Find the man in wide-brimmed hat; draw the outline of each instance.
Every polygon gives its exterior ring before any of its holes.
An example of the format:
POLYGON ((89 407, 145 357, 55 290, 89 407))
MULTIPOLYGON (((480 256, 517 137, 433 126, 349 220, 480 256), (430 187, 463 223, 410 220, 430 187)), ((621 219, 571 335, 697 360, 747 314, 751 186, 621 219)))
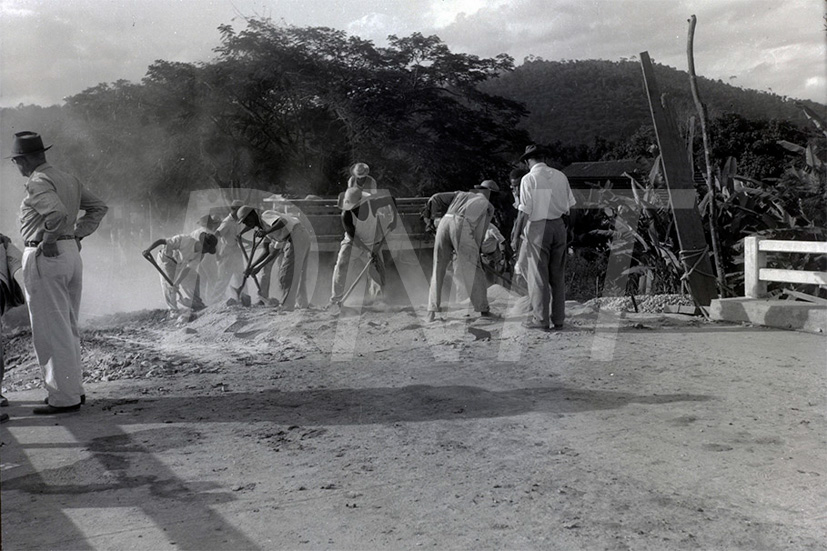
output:
POLYGON ((512 235, 512 248, 516 250, 520 236, 524 237, 524 246, 526 250, 526 278, 532 317, 523 324, 527 328, 545 330, 562 328, 565 317, 565 260, 567 245, 567 230, 565 221, 575 200, 567 178, 563 173, 548 166, 545 162, 546 152, 536 145, 529 145, 519 160, 527 165, 529 172, 521 178, 518 208, 519 212, 512 235))
POLYGON ((427 320, 434 321, 441 308, 442 289, 448 266, 453 257, 455 274, 462 283, 475 311, 479 312, 481 317, 495 317, 490 311, 487 295, 487 285, 480 262, 480 248, 494 214, 494 207, 489 200, 490 195, 499 192, 499 186, 492 180, 486 180, 467 192, 457 192, 438 224, 435 239, 432 274, 429 292, 427 320))
POLYGON ((333 275, 332 292, 329 307, 340 305, 345 292, 345 286, 348 273, 353 273, 349 268, 355 264, 361 264, 360 270, 369 263, 368 273, 370 277, 369 295, 372 300, 380 296, 385 283, 385 267, 381 252, 385 237, 397 224, 397 214, 394 201, 390 194, 368 193, 357 187, 350 187, 347 191, 340 195, 339 204, 342 211, 341 217, 345 235, 341 243, 333 275))
POLYGON ((357 187, 365 191, 375 191, 377 188, 377 184, 375 179, 369 175, 370 171, 369 167, 366 163, 358 162, 351 167, 351 175, 348 180, 348 188, 357 187))
POLYGON ((82 263, 80 255, 80 240, 94 232, 108 209, 104 202, 86 189, 76 177, 58 170, 47 163, 45 153, 51 146, 45 148, 41 136, 34 132, 24 131, 14 135, 11 159, 23 176, 27 177, 26 194, 21 206, 21 232, 25 247, 22 260, 25 294, 29 309, 34 346, 48 395, 46 405, 34 409, 34 414, 50 414, 78 411, 83 397, 81 358, 77 324, 82 290, 82 263), (85 212, 78 218, 79 211, 85 212))

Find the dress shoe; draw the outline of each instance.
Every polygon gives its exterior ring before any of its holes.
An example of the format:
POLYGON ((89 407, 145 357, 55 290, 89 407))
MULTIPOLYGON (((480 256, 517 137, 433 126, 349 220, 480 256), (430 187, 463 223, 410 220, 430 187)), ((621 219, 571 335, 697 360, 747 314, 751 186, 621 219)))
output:
POLYGON ((549 331, 549 326, 544 324, 531 321, 527 320, 522 323, 522 327, 529 329, 537 329, 545 331, 549 331))
MULTIPOLYGON (((83 405, 86 403, 86 398, 85 394, 82 394, 80 397, 80 404, 83 405)), ((44 399, 43 403, 47 405, 49 404, 48 399, 48 397, 44 399)))
POLYGON ((0 407, 7 407, 9 404, 8 399, 5 397, 1 395, 0 396, 0 407))
POLYGON ((49 405, 33 408, 33 414, 40 415, 46 415, 66 413, 80 411, 81 404, 79 403, 73 406, 60 407, 49 405))
POLYGON ((9 414, 3 413, 1 414, 0 415, 0 423, 4 423, 10 420, 9 414))

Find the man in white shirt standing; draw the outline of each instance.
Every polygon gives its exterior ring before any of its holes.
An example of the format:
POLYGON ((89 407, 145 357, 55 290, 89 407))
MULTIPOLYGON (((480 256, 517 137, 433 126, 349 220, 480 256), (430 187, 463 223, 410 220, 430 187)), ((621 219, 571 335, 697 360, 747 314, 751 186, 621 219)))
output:
MULTIPOLYGON (((526 328, 546 330, 563 328, 565 315, 565 260, 567 245, 567 232, 566 223, 571 207, 576 203, 566 175, 546 165, 544 151, 534 145, 529 145, 519 160, 527 164, 530 172, 521 179, 518 211, 518 216, 512 236, 517 236, 524 235, 527 259, 527 270, 526 277, 532 318, 523 323, 526 328), (551 311, 549 317, 549 304, 551 300, 551 311)), ((512 237, 512 248, 516 249, 517 245, 512 237)))

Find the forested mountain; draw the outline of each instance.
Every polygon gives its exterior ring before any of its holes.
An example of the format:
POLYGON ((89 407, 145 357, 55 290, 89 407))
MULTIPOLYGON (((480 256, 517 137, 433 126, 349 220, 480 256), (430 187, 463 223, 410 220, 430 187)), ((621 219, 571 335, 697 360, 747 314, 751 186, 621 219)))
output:
MULTIPOLYGON (((553 146, 553 161, 561 163, 641 156, 654 140, 640 66, 638 62, 528 60, 517 68, 507 54, 488 59, 453 52, 435 36, 392 37, 386 48, 333 29, 284 27, 265 19, 248 21, 248 29, 238 32, 225 26, 215 60, 203 63, 154 62, 140 83, 121 81, 99 84, 68 98, 63 106, 24 106, 0 110, 0 146, 8 152, 14 131, 38 130, 54 148, 49 157, 104 196, 172 216, 184 206, 192 189, 253 189, 299 197, 309 194, 332 196, 342 190, 352 162, 367 162, 382 186, 401 196, 426 195, 443 190, 465 189, 489 177, 504 182, 515 160, 529 141, 553 146)), ((808 124, 792 100, 699 78, 701 94, 709 108, 716 164, 734 156, 750 177, 776 176, 787 164, 777 140, 804 145, 809 138, 798 129, 808 124), (769 165, 775 173, 760 172, 769 165)), ((673 97, 680 127, 694 111, 686 72, 655 65, 659 88, 673 97)), ((3 180, 17 178, 10 163, 2 167, 3 180)), ((805 101, 816 113, 824 114, 826 107, 805 101)))
MULTIPOLYGON (((543 143, 560 142, 565 145, 593 144, 598 137, 611 142, 628 140, 641 126, 652 125, 640 63, 636 61, 615 62, 601 60, 561 61, 528 60, 513 71, 485 83, 482 88, 487 92, 523 103, 530 112, 520 125, 536 140, 543 143)), ((698 77, 700 97, 707 104, 710 119, 730 112, 752 120, 780 119, 805 127, 807 121, 793 99, 766 92, 743 89, 722 82, 698 77)), ((654 70, 660 90, 667 95, 681 127, 696 111, 692 101, 688 72, 656 64, 654 70)), ((824 106, 806 100, 805 104, 823 116, 827 110, 824 106)))

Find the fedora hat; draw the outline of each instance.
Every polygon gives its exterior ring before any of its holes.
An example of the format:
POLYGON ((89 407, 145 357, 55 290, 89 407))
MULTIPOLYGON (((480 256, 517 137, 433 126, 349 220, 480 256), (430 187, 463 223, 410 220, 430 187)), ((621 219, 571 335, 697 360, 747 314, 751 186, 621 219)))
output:
POLYGON ((356 162, 353 166, 351 170, 352 175, 358 178, 363 177, 369 175, 369 167, 366 163, 360 162, 356 162))
POLYGON ((40 135, 31 131, 23 131, 15 134, 12 146, 12 155, 6 158, 12 158, 45 151, 53 146, 44 147, 42 139, 40 135))
POLYGON ((371 194, 364 192, 359 187, 352 187, 347 189, 343 194, 340 194, 340 201, 339 201, 341 210, 351 210, 356 208, 370 199, 371 194))
POLYGON ((526 147, 523 155, 519 158, 518 162, 523 162, 528 159, 532 158, 537 159, 544 157, 546 155, 546 151, 542 148, 533 144, 526 147))

